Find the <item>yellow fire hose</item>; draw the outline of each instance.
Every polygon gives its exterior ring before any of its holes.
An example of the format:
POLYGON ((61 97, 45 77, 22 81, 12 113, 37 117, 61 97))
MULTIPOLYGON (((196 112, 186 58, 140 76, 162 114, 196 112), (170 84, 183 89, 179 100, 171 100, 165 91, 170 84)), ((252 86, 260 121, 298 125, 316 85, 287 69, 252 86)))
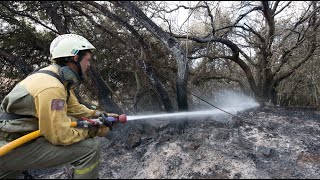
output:
MULTIPOLYGON (((0 156, 2 156, 14 149, 20 146, 25 143, 37 138, 40 136, 40 130, 38 130, 33 132, 32 132, 17 139, 5 145, 0 148, 0 156)), ((77 122, 71 122, 70 126, 72 127, 76 127, 77 126, 77 122)))

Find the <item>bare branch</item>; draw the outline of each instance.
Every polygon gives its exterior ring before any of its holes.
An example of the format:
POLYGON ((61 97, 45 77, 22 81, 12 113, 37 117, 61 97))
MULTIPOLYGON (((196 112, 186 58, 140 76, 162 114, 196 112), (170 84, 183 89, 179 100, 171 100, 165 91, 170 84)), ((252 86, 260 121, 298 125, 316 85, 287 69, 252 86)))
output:
MULTIPOLYGON (((311 43, 309 50, 303 59, 298 63, 289 71, 280 76, 274 81, 274 85, 278 85, 281 81, 288 77, 292 74, 300 67, 306 62, 310 59, 316 49, 316 33, 312 33, 311 38, 312 38, 310 43, 311 43)), ((313 32, 317 32, 318 25, 316 24, 317 16, 312 16, 310 24, 311 24, 313 32)), ((316 10, 317 8, 315 3, 313 1, 313 9, 316 10)))
POLYGON ((247 25, 247 28, 243 26, 238 25, 234 25, 228 26, 221 28, 217 29, 216 32, 226 29, 231 28, 229 29, 234 28, 240 28, 246 31, 251 32, 257 36, 261 41, 263 43, 265 43, 265 38, 263 37, 257 32, 252 28, 245 23, 244 24, 246 27, 247 25))
POLYGON ((277 8, 279 3, 280 3, 280 1, 276 1, 272 9, 273 13, 275 12, 277 8))
POLYGON ((65 34, 69 32, 67 25, 63 23, 62 18, 58 13, 58 8, 57 4, 52 4, 52 2, 50 1, 39 1, 41 5, 41 6, 45 8, 46 12, 50 17, 52 21, 52 22, 56 28, 58 30, 59 34, 65 34))
MULTIPOLYGON (((273 13, 273 17, 280 13, 281 12, 287 7, 291 4, 291 1, 289 2, 283 7, 279 10, 280 11, 275 12, 276 9, 274 9, 272 10, 274 14, 273 13)), ((279 2, 281 1, 276 1, 279 2)))
POLYGON ((252 8, 252 9, 245 13, 240 15, 236 21, 235 21, 234 25, 236 25, 246 16, 252 12, 259 10, 262 10, 262 7, 260 6, 259 6, 252 8))
POLYGON ((195 78, 194 81, 200 81, 201 78, 201 81, 206 81, 214 79, 215 80, 225 79, 236 82, 240 82, 239 81, 238 79, 231 78, 233 77, 221 76, 202 76, 195 78))
POLYGON ((309 60, 313 53, 315 49, 316 48, 311 48, 308 52, 306 56, 296 65, 292 68, 291 69, 291 70, 286 73, 285 73, 276 79, 274 84, 276 85, 280 83, 283 80, 288 77, 296 71, 294 70, 296 70, 300 67, 306 62, 309 60))
POLYGON ((205 57, 211 60, 212 61, 215 59, 221 59, 219 58, 224 59, 231 59, 234 57, 232 56, 214 56, 204 55, 201 55, 197 56, 188 56, 189 59, 197 59, 205 57))
MULTIPOLYGON (((217 37, 205 38, 205 39, 193 36, 188 36, 188 40, 189 39, 194 41, 198 43, 218 42, 222 43, 229 47, 232 51, 233 53, 233 57, 229 60, 231 60, 239 65, 245 73, 247 77, 249 84, 253 92, 254 91, 257 95, 259 94, 258 89, 257 87, 251 71, 251 69, 239 56, 240 50, 236 44, 229 40, 217 37)), ((186 39, 187 37, 186 35, 172 35, 177 38, 182 38, 186 39)))
POLYGON ((166 18, 158 16, 158 18, 161 18, 163 20, 168 24, 169 32, 170 34, 174 33, 172 31, 172 27, 171 22, 168 22, 170 21, 166 19, 166 18))
MULTIPOLYGON (((305 12, 294 25, 291 29, 288 29, 290 32, 283 38, 282 39, 280 43, 279 42, 279 47, 283 45, 284 41, 285 42, 287 38, 291 36, 293 32, 298 32, 294 30, 299 26, 299 25, 303 23, 310 18, 310 15, 307 15, 312 5, 312 3, 310 3, 306 11, 305 12)), ((301 39, 304 37, 299 38, 301 39)), ((306 32, 306 31, 307 30, 303 31, 306 32)), ((301 34, 300 32, 299 36, 301 34)))
POLYGON ((212 35, 216 35, 215 34, 214 19, 212 15, 212 13, 206 1, 204 2, 207 10, 207 12, 210 18, 211 22, 212 31, 212 35))
POLYGON ((118 39, 122 44, 127 44, 120 38, 119 37, 119 36, 114 33, 110 31, 104 26, 103 26, 95 21, 91 16, 84 12, 79 8, 75 6, 71 6, 71 8, 77 11, 88 19, 91 23, 105 32, 109 34, 113 37, 118 39))
POLYGON ((173 9, 168 11, 163 9, 164 10, 159 10, 162 11, 163 11, 167 13, 170 13, 179 9, 180 8, 189 9, 194 10, 200 8, 206 8, 206 6, 199 6, 191 7, 187 7, 183 5, 181 5, 177 6, 177 7, 173 9))
POLYGON ((253 61, 245 52, 240 49, 239 49, 241 54, 243 55, 248 62, 254 66, 257 66, 257 64, 253 62, 253 61))
MULTIPOLYGON (((245 23, 244 24, 247 28, 248 26, 248 31, 253 33, 254 34, 260 39, 262 43, 265 43, 266 41, 264 37, 262 36, 256 31, 251 27, 249 26, 245 23)), ((245 30, 247 30, 246 28, 245 30)))
POLYGON ((227 80, 229 81, 238 83, 242 90, 245 91, 245 89, 246 89, 244 84, 238 79, 233 78, 229 76, 201 76, 201 75, 199 76, 194 78, 193 77, 192 84, 196 85, 200 83, 200 82, 212 80, 227 80))
POLYGON ((269 28, 268 27, 268 32, 266 40, 267 40, 267 50, 265 51, 269 51, 273 42, 274 38, 275 30, 275 23, 272 10, 271 10, 269 6, 269 2, 267 1, 262 1, 262 5, 263 7, 262 11, 264 15, 264 16, 269 28))

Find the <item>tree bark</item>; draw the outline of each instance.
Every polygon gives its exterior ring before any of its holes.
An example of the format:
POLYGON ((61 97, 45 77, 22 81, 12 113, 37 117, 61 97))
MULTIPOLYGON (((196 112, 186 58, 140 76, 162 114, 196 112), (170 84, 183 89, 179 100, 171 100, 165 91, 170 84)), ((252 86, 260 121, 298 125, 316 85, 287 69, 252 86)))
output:
POLYGON ((154 71, 149 62, 144 60, 145 59, 149 57, 150 57, 148 49, 147 52, 143 51, 142 52, 142 61, 141 59, 140 64, 144 69, 144 70, 153 86, 155 87, 161 98, 164 106, 166 110, 166 112, 172 112, 174 111, 173 108, 170 98, 166 90, 161 82, 156 75, 154 71))
POLYGON ((62 17, 58 14, 58 10, 59 6, 58 7, 56 1, 39 1, 42 7, 46 9, 46 11, 50 17, 57 30, 60 34, 65 34, 69 33, 68 26, 68 25, 63 23, 63 21, 62 17))

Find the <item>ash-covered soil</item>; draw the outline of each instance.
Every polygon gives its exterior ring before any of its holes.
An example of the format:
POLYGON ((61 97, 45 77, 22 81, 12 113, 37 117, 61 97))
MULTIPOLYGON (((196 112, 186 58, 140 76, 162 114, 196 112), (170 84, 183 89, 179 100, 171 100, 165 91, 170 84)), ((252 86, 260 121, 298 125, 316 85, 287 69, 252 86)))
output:
MULTIPOLYGON (((239 114, 245 121, 235 118, 228 117, 225 121, 216 121, 212 119, 192 119, 184 126, 178 121, 173 122, 165 121, 152 122, 148 121, 133 121, 123 125, 118 125, 107 138, 97 138, 101 143, 102 152, 99 178, 184 178, 188 179, 203 178, 213 179, 220 178, 320 178, 320 112, 310 108, 272 108, 268 107, 248 110, 239 114)), ((64 167, 60 167, 42 170, 30 170, 29 173, 35 178, 56 178, 61 179, 70 177, 64 167)))

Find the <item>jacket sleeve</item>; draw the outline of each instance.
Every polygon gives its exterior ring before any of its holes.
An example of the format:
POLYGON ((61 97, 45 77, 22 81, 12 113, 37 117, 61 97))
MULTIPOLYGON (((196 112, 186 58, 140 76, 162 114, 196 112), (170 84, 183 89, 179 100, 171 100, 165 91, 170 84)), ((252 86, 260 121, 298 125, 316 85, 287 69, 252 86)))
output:
POLYGON ((70 90, 70 96, 68 102, 68 106, 67 113, 68 115, 79 119, 83 117, 85 117, 90 118, 95 116, 96 111, 88 108, 86 106, 79 103, 78 100, 75 95, 73 90, 70 90))
POLYGON ((60 88, 49 88, 44 90, 35 96, 35 106, 37 114, 39 121, 39 126, 40 134, 44 136, 48 141, 55 145, 67 145, 75 143, 80 141, 84 139, 88 136, 88 129, 83 129, 70 127, 71 119, 67 114, 66 93, 64 89, 60 88))

